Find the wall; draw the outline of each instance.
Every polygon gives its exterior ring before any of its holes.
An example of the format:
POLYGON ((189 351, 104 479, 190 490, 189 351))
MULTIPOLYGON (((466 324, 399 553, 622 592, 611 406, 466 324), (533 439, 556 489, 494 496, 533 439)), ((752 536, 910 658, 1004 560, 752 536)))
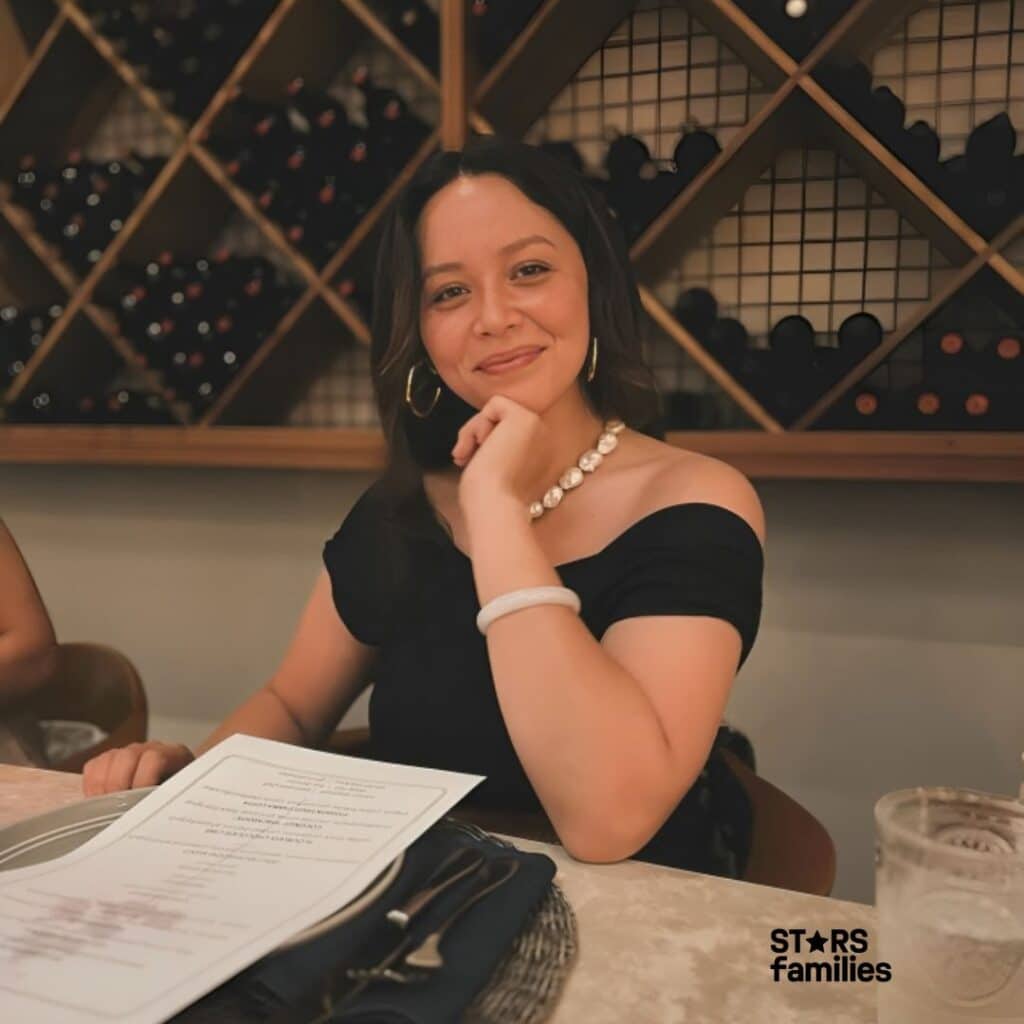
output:
MULTIPOLYGON (((761 773, 808 806, 829 828, 839 847, 838 897, 872 901, 872 806, 882 792, 907 785, 941 783, 1017 793, 1024 736, 1024 486, 767 481, 759 484, 769 524, 766 602, 761 635, 735 689, 728 717, 756 741, 761 773)), ((0 467, 0 512, 17 538, 47 601, 61 639, 102 640, 124 649, 140 667, 150 697, 154 736, 191 742, 264 680, 280 658, 319 567, 321 545, 371 478, 364 474, 73 467, 0 467)), ((365 721, 365 699, 349 715, 353 723, 365 721)))

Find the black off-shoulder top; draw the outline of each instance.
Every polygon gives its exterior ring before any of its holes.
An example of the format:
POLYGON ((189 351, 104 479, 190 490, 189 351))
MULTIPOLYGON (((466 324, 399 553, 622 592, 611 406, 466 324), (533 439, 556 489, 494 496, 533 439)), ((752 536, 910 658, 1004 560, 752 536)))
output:
MULTIPOLYGON (((436 522, 436 537, 411 536, 396 528, 377 483, 364 492, 323 550, 335 605, 345 625, 360 642, 379 648, 369 709, 372 756, 383 760, 486 775, 471 797, 477 804, 516 810, 542 810, 508 735, 496 696, 485 640, 474 623, 479 610, 471 563, 436 522)), ((581 618, 598 640, 615 621, 645 615, 711 615, 731 623, 741 636, 741 666, 751 651, 758 629, 762 603, 763 551, 757 536, 741 516, 706 502, 669 505, 643 517, 596 553, 554 567, 564 584, 581 596, 581 618)), ((742 869, 749 843, 750 807, 743 792, 715 749, 698 782, 637 859, 736 876, 742 869)))

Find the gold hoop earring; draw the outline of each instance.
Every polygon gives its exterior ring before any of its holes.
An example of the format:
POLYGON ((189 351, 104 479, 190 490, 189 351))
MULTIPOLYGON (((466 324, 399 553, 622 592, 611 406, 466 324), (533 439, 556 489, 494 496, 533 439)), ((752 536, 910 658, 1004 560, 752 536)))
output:
POLYGON ((591 355, 586 378, 587 383, 592 382, 596 374, 598 354, 598 340, 595 335, 592 339, 591 355))
POLYGON ((424 413, 416 408, 412 398, 413 382, 416 370, 422 365, 426 364, 430 373, 437 377, 437 372, 426 359, 422 359, 410 367, 407 377, 405 393, 405 402, 414 415, 421 419, 429 417, 436 405, 441 395, 441 389, 440 384, 435 388, 435 392, 429 408, 424 413))

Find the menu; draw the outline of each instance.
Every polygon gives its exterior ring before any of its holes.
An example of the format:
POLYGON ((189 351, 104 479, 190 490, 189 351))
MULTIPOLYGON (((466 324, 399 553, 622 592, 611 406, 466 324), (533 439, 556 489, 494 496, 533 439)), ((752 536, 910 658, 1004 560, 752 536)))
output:
POLYGON ((351 758, 236 734, 205 753, 79 849, 48 863, 0 873, 0 1020, 47 1024, 113 1021, 143 1024, 165 1020, 285 941, 355 899, 399 854, 483 780, 480 776, 351 758))

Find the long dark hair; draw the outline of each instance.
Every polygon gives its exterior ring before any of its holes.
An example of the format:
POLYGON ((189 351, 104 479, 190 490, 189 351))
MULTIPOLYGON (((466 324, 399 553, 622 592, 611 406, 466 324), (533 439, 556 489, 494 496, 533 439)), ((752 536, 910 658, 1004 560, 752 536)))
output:
POLYGON ((415 417, 404 400, 409 369, 428 356, 418 330, 422 268, 416 231, 422 211, 432 196, 461 175, 499 174, 558 219, 578 244, 588 274, 590 330, 599 340, 598 370, 592 383, 579 378, 585 399, 600 418, 618 417, 638 430, 656 420, 660 410, 654 377, 642 359, 641 326, 642 308, 624 237, 599 193, 571 165, 540 148, 495 136, 473 137, 461 151, 439 151, 426 161, 393 204, 383 224, 377 256, 372 324, 371 364, 375 397, 388 448, 388 465, 379 483, 388 497, 392 515, 405 529, 437 529, 422 489, 423 471, 452 467, 450 454, 460 428, 477 410, 445 386, 443 380, 420 365, 415 375, 413 401, 419 409, 428 408, 438 385, 442 392, 428 418, 415 417))

